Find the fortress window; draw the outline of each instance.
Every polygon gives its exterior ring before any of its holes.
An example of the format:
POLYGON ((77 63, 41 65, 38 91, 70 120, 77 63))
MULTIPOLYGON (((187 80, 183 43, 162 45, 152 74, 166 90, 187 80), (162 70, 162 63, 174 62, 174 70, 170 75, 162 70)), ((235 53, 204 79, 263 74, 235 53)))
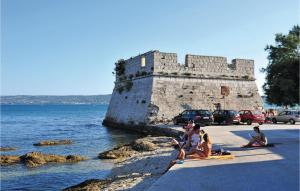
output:
POLYGON ((146 59, 143 55, 143 57, 141 57, 141 67, 145 67, 146 65, 146 59))

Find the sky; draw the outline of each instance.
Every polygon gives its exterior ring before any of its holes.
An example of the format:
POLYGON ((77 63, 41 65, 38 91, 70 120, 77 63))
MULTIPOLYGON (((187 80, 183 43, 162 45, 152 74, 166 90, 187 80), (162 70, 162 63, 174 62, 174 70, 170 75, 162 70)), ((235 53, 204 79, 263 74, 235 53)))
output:
POLYGON ((241 58, 254 59, 256 81, 260 93, 263 94, 262 87, 265 75, 258 70, 268 64, 267 53, 264 49, 267 44, 274 44, 274 37, 276 33, 287 33, 294 25, 299 24, 300 6, 298 0, 169 0, 51 0, 1 0, 1 95, 84 95, 107 94, 112 93, 115 78, 112 73, 116 61, 121 58, 128 58, 152 50, 177 53, 179 58, 178 62, 183 63, 185 54, 195 54, 227 57, 228 62, 235 58, 241 58))

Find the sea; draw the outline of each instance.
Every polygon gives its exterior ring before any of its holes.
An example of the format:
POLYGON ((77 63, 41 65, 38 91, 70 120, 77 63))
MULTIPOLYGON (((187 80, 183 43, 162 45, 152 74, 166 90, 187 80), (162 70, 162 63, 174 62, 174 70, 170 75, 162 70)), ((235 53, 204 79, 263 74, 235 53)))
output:
POLYGON ((1 190, 20 190, 24 191, 28 190, 35 191, 41 190, 46 191, 59 190, 82 182, 88 179, 99 179, 104 178, 108 175, 114 164, 107 160, 101 160, 97 158, 99 153, 112 148, 118 145, 130 142, 139 137, 140 135, 127 132, 102 126, 102 122, 108 107, 107 105, 1 105, 1 146, 17 147, 16 151, 1 152, 1 155, 22 155, 26 153, 34 151, 62 155, 81 155, 89 158, 88 160, 77 163, 67 164, 48 164, 40 167, 30 168, 22 164, 18 164, 9 166, 1 166, 1 190), (43 140, 61 140, 64 139, 71 139, 74 143, 70 145, 50 146, 45 146, 41 147, 33 146, 33 144, 43 140))

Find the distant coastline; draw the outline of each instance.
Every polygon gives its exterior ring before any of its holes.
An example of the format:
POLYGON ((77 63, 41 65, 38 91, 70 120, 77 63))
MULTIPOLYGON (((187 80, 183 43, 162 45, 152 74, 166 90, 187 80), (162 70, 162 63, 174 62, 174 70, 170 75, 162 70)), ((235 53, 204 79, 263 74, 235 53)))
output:
POLYGON ((111 94, 106 94, 108 95, 76 95, 58 96, 46 95, 40 96, 26 95, 6 96, 1 96, 0 99, 0 104, 3 105, 53 105, 57 104, 60 105, 79 104, 77 105, 84 104, 109 104, 111 94))
MULTIPOLYGON (((111 97, 111 94, 106 94, 104 95, 67 95, 63 96, 47 95, 22 95, 4 96, 0 96, 0 105, 84 105, 95 104, 108 105, 111 97)), ((267 103, 266 98, 265 96, 261 96, 264 104, 264 108, 267 109, 282 109, 282 107, 267 103)), ((297 106, 293 108, 297 108, 300 106, 297 106)))

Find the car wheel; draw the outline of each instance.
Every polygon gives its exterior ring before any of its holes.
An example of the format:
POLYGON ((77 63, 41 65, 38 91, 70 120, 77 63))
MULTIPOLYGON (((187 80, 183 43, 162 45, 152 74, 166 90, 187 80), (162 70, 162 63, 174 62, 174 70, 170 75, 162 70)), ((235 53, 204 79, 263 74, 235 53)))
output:
POLYGON ((251 125, 252 123, 252 122, 249 118, 247 121, 247 125, 251 125))
POLYGON ((290 124, 295 124, 295 120, 291 119, 289 120, 290 124))
POLYGON ((277 122, 278 121, 274 118, 273 117, 272 121, 275 125, 277 122))

